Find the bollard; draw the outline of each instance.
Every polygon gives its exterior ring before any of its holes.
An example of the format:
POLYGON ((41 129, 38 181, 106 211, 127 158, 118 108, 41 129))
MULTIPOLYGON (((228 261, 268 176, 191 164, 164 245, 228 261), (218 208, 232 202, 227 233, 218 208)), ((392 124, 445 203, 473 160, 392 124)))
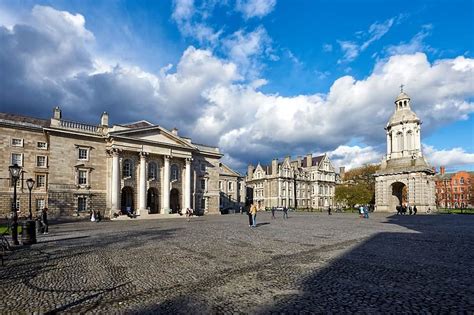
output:
POLYGON ((37 243, 36 236, 36 221, 32 220, 28 220, 23 222, 22 227, 22 241, 23 245, 28 245, 35 244, 37 243))

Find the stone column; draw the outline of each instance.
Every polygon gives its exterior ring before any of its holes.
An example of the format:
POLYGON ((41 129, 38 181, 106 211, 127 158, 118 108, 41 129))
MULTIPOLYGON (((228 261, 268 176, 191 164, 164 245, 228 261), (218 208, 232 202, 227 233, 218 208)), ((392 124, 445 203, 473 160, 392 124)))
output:
POLYGON ((117 149, 112 149, 111 153, 112 155, 112 167, 111 190, 112 198, 111 203, 111 207, 112 213, 117 212, 120 210, 120 185, 121 187, 120 178, 120 168, 119 157, 120 151, 117 149))
POLYGON ((139 179, 139 204, 138 215, 143 215, 147 214, 146 203, 146 157, 149 153, 141 152, 139 153, 140 157, 139 179))
POLYGON ((168 212, 170 208, 170 156, 164 156, 163 180, 162 196, 163 204, 163 212, 161 213, 168 213, 168 212))
POLYGON ((391 145, 390 136, 389 132, 386 133, 387 137, 387 158, 390 155, 391 151, 391 145))
POLYGON ((185 161, 185 183, 184 192, 185 196, 184 201, 184 209, 191 208, 191 198, 190 200, 191 194, 191 160, 192 159, 188 158, 185 161))

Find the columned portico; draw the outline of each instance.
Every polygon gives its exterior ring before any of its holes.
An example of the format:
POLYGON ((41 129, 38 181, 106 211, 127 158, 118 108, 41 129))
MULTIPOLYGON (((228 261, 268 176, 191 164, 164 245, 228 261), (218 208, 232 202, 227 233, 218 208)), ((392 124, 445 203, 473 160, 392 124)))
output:
POLYGON ((184 207, 185 209, 190 208, 191 208, 191 160, 190 158, 186 158, 185 163, 185 180, 184 195, 185 193, 184 200, 185 202, 184 207))
POLYGON ((119 156, 120 150, 116 149, 112 149, 111 151, 112 157, 112 167, 111 190, 111 209, 112 213, 119 212, 120 210, 120 193, 119 195, 120 187, 120 167, 119 156))
POLYGON ((147 214, 146 203, 146 158, 149 154, 145 152, 141 152, 139 153, 140 157, 139 176, 139 200, 138 215, 143 215, 147 214))
POLYGON ((163 200, 163 209, 162 213, 168 213, 168 212, 170 208, 170 156, 164 156, 163 180, 162 198, 163 200))

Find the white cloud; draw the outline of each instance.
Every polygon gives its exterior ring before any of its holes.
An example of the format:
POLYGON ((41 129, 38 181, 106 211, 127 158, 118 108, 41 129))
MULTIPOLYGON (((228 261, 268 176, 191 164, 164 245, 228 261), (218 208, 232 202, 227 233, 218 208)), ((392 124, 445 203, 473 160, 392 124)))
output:
POLYGON ((365 147, 341 145, 334 150, 328 153, 328 155, 333 163, 334 167, 340 167, 344 166, 347 170, 364 165, 369 164, 378 163, 381 161, 382 153, 376 151, 373 147, 369 146, 365 147))
POLYGON ((402 42, 397 45, 392 45, 388 46, 385 50, 388 55, 411 54, 418 52, 429 51, 434 51, 434 49, 424 43, 424 39, 431 34, 432 25, 424 25, 421 31, 416 34, 408 43, 402 42))
POLYGON ((364 41, 348 41, 338 40, 340 47, 344 54, 342 58, 338 60, 338 64, 344 63, 348 63, 354 60, 358 57, 360 53, 367 49, 372 43, 382 38, 391 28, 398 19, 400 19, 400 16, 391 18, 381 23, 377 22, 373 23, 366 32, 361 31, 356 33, 357 37, 362 38, 364 41))
POLYGON ((236 6, 236 10, 242 13, 242 14, 245 19, 249 19, 255 17, 261 18, 269 14, 274 8, 276 4, 276 0, 237 0, 236 6))
POLYGON ((328 93, 299 95, 289 97, 263 93, 257 89, 266 83, 265 79, 244 80, 238 66, 265 52, 267 47, 262 42, 265 32, 238 33, 232 38, 239 49, 229 49, 232 59, 219 58, 210 50, 187 47, 177 65, 164 67, 158 75, 130 65, 109 64, 91 52, 93 36, 85 27, 84 21, 72 14, 68 15, 45 10, 44 24, 15 25, 11 30, 0 26, 0 73, 9 73, 9 80, 0 80, 0 104, 3 110, 41 116, 57 104, 65 108, 64 115, 80 120, 96 121, 104 110, 108 111, 114 123, 146 118, 169 128, 178 127, 183 135, 189 136, 198 142, 219 145, 233 167, 260 160, 264 162, 274 157, 335 150, 332 156, 348 167, 369 161, 376 155, 375 148, 385 142, 384 127, 394 109, 393 103, 400 83, 407 84, 406 90, 412 97, 412 108, 424 122, 423 136, 454 120, 464 119, 474 112, 472 77, 474 73, 474 60, 463 56, 429 62, 423 53, 393 56, 378 63, 373 72, 361 81, 351 76, 343 76, 333 83, 328 93), (343 146, 355 138, 369 147, 365 148, 343 146), (65 38, 58 40, 58 33, 63 33, 65 38), (44 65, 55 65, 53 70, 44 65))
POLYGON ((432 166, 438 167, 442 166, 453 167, 459 167, 468 166, 472 167, 474 164, 474 153, 470 153, 466 152, 463 148, 455 148, 448 150, 443 149, 439 151, 432 146, 427 145, 423 145, 423 150, 426 157, 429 162, 432 166))

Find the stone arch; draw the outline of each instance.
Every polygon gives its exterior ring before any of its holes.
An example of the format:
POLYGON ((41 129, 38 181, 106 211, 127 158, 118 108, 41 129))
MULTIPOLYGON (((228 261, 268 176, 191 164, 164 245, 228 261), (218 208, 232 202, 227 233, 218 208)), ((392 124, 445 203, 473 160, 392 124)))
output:
POLYGON ((134 212, 134 193, 133 188, 129 186, 126 186, 122 188, 121 195, 121 209, 124 213, 126 209, 132 213, 134 212))
POLYGON ((180 209, 181 211, 180 200, 180 194, 178 189, 174 188, 170 191, 170 207, 172 211, 172 213, 179 213, 180 209))
POLYGON ((149 213, 152 214, 160 213, 159 212, 159 196, 158 191, 157 189, 152 187, 153 188, 149 188, 147 192, 147 208, 149 209, 149 213))
POLYGON ((392 211, 396 211, 396 206, 408 203, 408 187, 404 182, 400 181, 395 181, 397 182, 393 182, 390 186, 391 195, 390 196, 390 210, 392 211))

